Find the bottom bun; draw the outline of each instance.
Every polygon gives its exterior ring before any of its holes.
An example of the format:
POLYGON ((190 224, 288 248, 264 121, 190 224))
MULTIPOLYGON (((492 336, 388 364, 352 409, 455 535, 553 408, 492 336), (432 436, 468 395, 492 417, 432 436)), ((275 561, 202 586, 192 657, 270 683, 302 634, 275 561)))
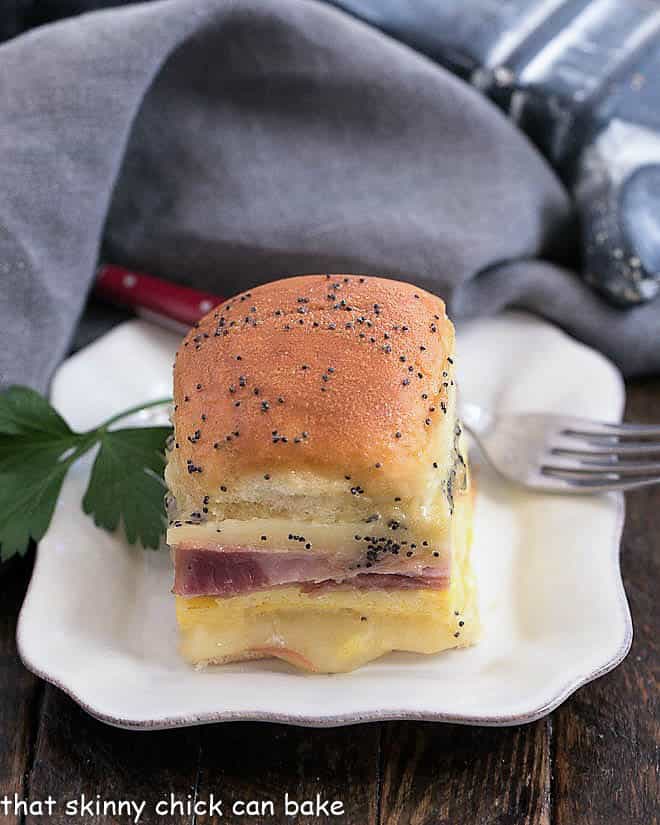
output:
POLYGON ((223 599, 205 597, 189 598, 177 597, 177 614, 180 626, 182 655, 197 667, 263 658, 279 658, 303 670, 328 673, 350 671, 393 650, 430 654, 475 643, 478 636, 478 624, 472 602, 465 603, 461 609, 449 609, 450 594, 431 590, 407 591, 386 591, 366 594, 347 590, 337 590, 325 595, 310 595, 297 588, 280 588, 262 593, 223 599))

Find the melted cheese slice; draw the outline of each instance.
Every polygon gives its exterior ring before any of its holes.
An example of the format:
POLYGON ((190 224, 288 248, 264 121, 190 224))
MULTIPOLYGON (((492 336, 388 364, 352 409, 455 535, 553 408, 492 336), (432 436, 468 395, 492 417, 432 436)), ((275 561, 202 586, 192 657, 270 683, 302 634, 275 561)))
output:
POLYGON ((400 556, 404 558, 406 552, 412 552, 415 563, 421 566, 438 566, 449 552, 449 531, 441 528, 428 529, 422 533, 409 529, 402 522, 380 520, 367 524, 363 522, 326 524, 315 522, 295 521, 288 519, 262 518, 243 521, 230 519, 219 522, 207 522, 196 525, 183 522, 169 528, 167 536, 168 544, 172 547, 182 546, 215 549, 245 547, 258 552, 318 553, 331 556, 347 564, 359 561, 365 554, 369 545, 380 539, 396 543, 400 556))

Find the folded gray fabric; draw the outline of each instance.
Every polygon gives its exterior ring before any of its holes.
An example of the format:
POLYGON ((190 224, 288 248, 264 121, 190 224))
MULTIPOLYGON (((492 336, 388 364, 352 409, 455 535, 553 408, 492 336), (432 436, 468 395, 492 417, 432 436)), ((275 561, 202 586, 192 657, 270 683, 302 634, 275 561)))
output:
POLYGON ((4 195, 0 204, 0 317, 3 345, 0 349, 0 380, 44 387, 68 346, 90 287, 100 249, 107 259, 226 295, 276 277, 318 271, 374 273, 410 279, 446 298, 451 311, 460 319, 494 312, 504 306, 523 307, 551 319, 613 358, 627 374, 660 371, 660 304, 625 311, 609 308, 572 274, 549 263, 570 233, 572 217, 566 194, 541 157, 503 116, 469 87, 419 55, 339 11, 309 0, 165 0, 88 15, 32 32, 0 47, 0 161, 4 195))

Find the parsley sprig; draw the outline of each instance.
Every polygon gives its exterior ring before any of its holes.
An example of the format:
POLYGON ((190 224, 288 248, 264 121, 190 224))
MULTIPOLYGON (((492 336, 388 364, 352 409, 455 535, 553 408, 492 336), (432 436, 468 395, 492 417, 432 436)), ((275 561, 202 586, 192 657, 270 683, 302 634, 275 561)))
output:
POLYGON ((82 504, 84 512, 92 516, 96 525, 113 531, 122 523, 127 540, 132 544, 138 542, 145 547, 157 548, 166 526, 163 498, 165 487, 163 479, 165 442, 171 431, 171 427, 110 428, 122 419, 144 409, 169 403, 170 399, 161 399, 128 409, 87 432, 75 432, 41 394, 28 387, 12 386, 0 395, 0 558, 4 561, 17 554, 24 555, 31 540, 40 541, 49 526, 64 479, 70 467, 83 455, 94 447, 99 446, 82 504))

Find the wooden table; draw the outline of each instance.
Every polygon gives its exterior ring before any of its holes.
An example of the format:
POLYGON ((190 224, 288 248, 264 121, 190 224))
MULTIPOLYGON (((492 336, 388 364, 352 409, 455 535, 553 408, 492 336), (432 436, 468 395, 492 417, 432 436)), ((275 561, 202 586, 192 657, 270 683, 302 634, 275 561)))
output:
MULTIPOLYGON (((620 668, 578 691, 549 717, 528 726, 495 729, 428 723, 388 723, 319 730, 258 723, 231 723, 184 730, 143 733, 119 731, 91 719, 61 692, 30 675, 16 656, 15 621, 29 577, 29 563, 20 563, 0 577, 2 596, 0 707, 0 794, 44 801, 51 793, 58 801, 86 796, 148 802, 140 823, 165 822, 206 825, 208 816, 156 816, 152 807, 170 791, 178 797, 204 799, 212 792, 229 800, 280 800, 286 791, 296 799, 314 799, 316 794, 344 802, 344 816, 285 818, 280 811, 273 817, 224 816, 216 822, 336 822, 366 825, 466 825, 530 823, 648 825, 658 821, 659 686, 658 681, 658 583, 660 579, 660 486, 629 495, 622 552, 624 577, 636 632, 631 652, 620 668)), ((640 421, 660 420, 660 380, 630 383, 627 416, 640 421)), ((61 823, 130 821, 129 817, 66 817, 61 810, 44 821, 61 823)), ((1 825, 37 821, 36 815, 0 815, 1 825)))

